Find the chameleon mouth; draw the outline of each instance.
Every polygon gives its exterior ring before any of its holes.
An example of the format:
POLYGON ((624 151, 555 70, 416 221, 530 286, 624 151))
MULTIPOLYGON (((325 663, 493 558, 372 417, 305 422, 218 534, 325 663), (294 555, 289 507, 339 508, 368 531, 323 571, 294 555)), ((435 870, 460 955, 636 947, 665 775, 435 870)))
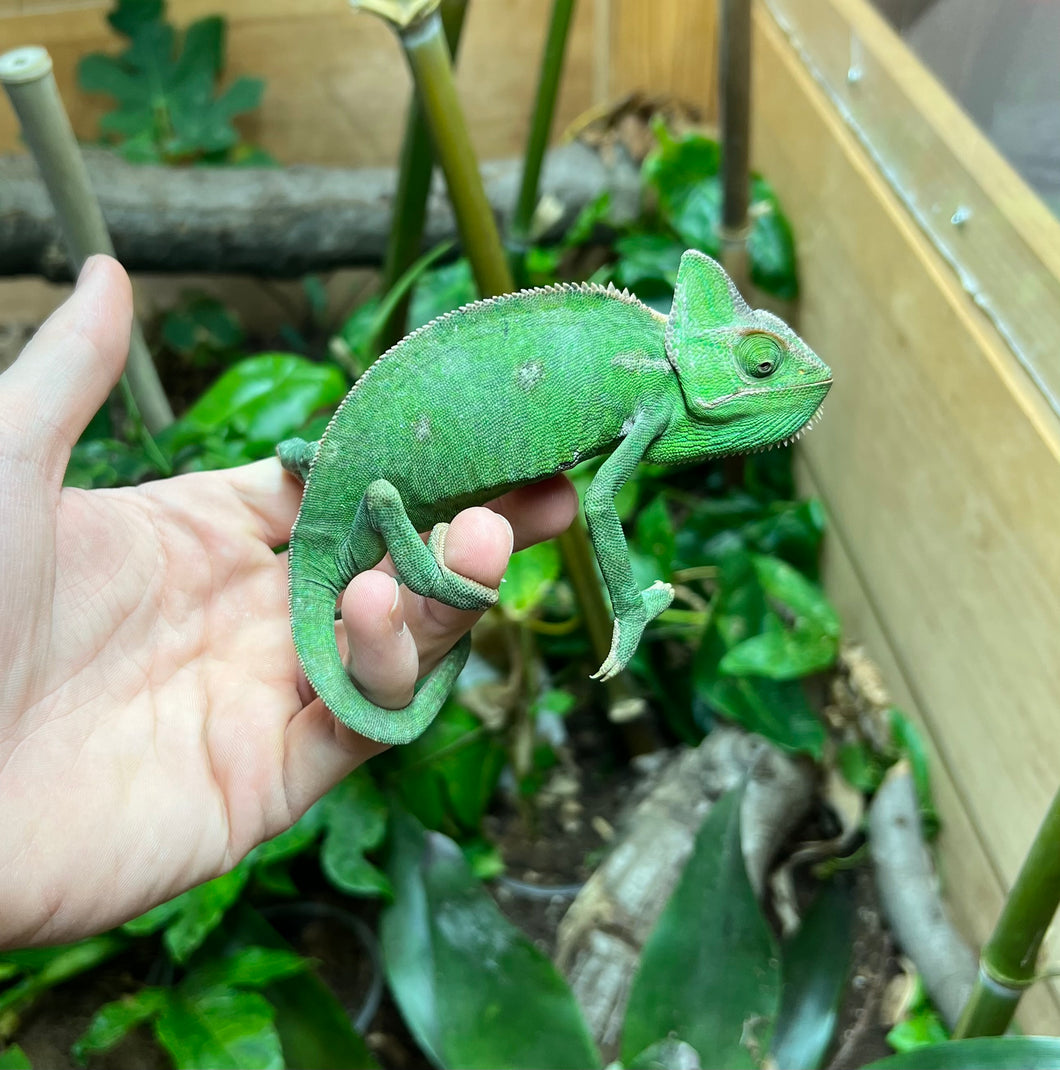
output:
POLYGON ((807 434, 819 423, 823 417, 824 402, 822 401, 810 418, 794 433, 782 439, 757 448, 749 452, 757 453, 790 446, 807 434))

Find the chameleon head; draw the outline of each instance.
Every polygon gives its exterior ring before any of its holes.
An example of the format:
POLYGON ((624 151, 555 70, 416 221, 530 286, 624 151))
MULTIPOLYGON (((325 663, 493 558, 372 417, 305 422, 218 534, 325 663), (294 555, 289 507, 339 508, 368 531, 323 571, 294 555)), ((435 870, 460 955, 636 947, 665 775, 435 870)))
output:
POLYGON ((684 437, 696 456, 720 456, 760 449, 792 439, 816 417, 833 379, 829 368, 781 319, 767 312, 751 310, 719 263, 692 249, 681 260, 673 304, 666 326, 666 352, 678 379, 687 414, 676 437, 684 437))

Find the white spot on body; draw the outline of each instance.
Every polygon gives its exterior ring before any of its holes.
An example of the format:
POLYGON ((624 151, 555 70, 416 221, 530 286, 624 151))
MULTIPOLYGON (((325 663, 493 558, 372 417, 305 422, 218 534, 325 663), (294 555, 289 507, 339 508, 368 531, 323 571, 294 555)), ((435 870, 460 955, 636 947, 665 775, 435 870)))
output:
POLYGON ((423 442, 429 439, 431 435, 431 430, 430 419, 426 414, 420 416, 413 422, 412 426, 413 434, 417 441, 423 442))
POLYGON ((658 357, 639 352, 617 353, 611 360, 612 366, 621 367, 635 372, 656 371, 671 371, 671 365, 665 357, 658 357))
POLYGON ((543 377, 543 367, 541 361, 531 360, 517 366, 515 373, 516 381, 520 388, 526 391, 532 390, 543 377))
POLYGON ((620 430, 620 434, 622 438, 626 437, 632 431, 635 421, 633 417, 627 417, 623 423, 620 430))

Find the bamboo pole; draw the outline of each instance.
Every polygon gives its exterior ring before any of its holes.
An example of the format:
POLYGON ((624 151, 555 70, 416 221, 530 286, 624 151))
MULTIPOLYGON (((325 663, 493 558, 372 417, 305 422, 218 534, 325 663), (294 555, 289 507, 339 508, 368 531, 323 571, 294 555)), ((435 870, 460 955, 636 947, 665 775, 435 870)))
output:
MULTIPOLYGON (((54 79, 51 58, 44 48, 29 45, 0 55, 0 79, 18 117, 26 141, 37 164, 59 220, 75 277, 86 259, 94 253, 114 254, 112 242, 54 79)), ((148 431, 154 434, 173 421, 173 413, 159 379, 138 321, 133 321, 126 375, 139 415, 148 431)))
POLYGON ((510 228, 510 236, 518 245, 525 245, 528 240, 533 214, 537 204, 541 169, 554 117, 555 107, 568 37, 576 0, 554 0, 542 62, 524 162, 522 178, 510 228))
POLYGON ((1003 1034, 1009 1027, 1023 992, 1036 980, 1039 954, 1044 936, 1060 904, 1060 794, 1058 790, 1049 807, 1007 898, 993 932, 981 951, 978 979, 953 1034, 955 1039, 1003 1034))

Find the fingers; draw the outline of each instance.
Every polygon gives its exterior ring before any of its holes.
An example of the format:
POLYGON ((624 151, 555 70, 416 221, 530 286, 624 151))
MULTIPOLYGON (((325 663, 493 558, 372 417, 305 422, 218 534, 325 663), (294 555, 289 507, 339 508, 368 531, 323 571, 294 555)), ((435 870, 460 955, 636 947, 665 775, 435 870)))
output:
POLYGON ((35 455, 61 462, 118 380, 127 357, 132 315, 131 287, 126 273, 112 257, 94 256, 86 261, 73 294, 48 318, 14 364, 0 378, 0 404, 12 433, 23 436, 27 448, 35 455))
POLYGON ((254 534, 273 548, 287 543, 302 499, 302 486, 297 479, 284 471, 275 457, 235 468, 203 474, 201 478, 221 481, 233 490, 248 513, 254 534))
POLYGON ((577 493, 567 476, 559 474, 545 481, 517 489, 495 500, 490 507, 505 516, 511 522, 515 535, 515 551, 538 542, 557 536, 569 527, 578 511, 577 493))

